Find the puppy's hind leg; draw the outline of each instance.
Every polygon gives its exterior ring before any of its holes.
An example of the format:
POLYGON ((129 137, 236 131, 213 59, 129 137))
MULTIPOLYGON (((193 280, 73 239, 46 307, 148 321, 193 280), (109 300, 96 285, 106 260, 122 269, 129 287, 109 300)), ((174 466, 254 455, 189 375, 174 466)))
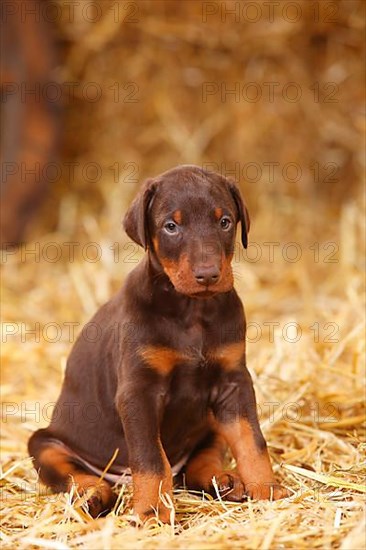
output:
POLYGON ((239 502, 245 499, 245 489, 236 470, 226 471, 223 466, 225 455, 227 450, 227 446, 222 436, 215 433, 211 433, 189 459, 185 471, 186 482, 188 489, 195 490, 203 490, 213 496, 217 496, 212 480, 215 477, 218 489, 222 499, 239 502))
POLYGON ((89 512, 92 517, 96 517, 112 509, 117 497, 116 497, 107 481, 101 480, 96 476, 88 473, 77 462, 71 451, 53 437, 47 430, 43 429, 36 432, 32 435, 28 443, 28 448, 30 456, 34 457, 34 466, 39 472, 40 479, 54 492, 69 492, 74 486, 80 496, 86 495, 89 512))

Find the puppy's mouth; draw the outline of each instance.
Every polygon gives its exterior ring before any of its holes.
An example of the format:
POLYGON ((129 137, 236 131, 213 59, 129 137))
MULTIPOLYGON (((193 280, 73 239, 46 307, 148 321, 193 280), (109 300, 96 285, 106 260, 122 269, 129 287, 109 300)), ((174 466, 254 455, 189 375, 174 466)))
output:
POLYGON ((207 288, 206 290, 190 293, 189 296, 193 298, 209 298, 220 293, 220 291, 207 288))
POLYGON ((220 278, 216 282, 205 284, 205 285, 196 283, 191 276, 187 277, 181 274, 180 272, 174 273, 164 270, 169 279, 171 287, 175 288, 175 291, 190 298, 203 299, 207 299, 232 290, 233 286, 233 281, 232 277, 224 277, 220 273, 220 278))
POLYGON ((205 299, 210 298, 223 292, 220 288, 213 288, 215 287, 209 288, 211 287, 202 288, 202 290, 193 290, 190 288, 183 287, 179 285, 174 285, 172 281, 170 281, 171 287, 175 289, 175 291, 181 294, 191 298, 201 299, 205 299))

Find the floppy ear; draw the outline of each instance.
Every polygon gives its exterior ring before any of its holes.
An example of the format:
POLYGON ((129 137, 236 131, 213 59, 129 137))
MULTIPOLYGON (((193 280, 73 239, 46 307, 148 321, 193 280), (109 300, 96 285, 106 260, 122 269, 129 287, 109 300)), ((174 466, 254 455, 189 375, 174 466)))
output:
POLYGON ((136 196, 124 217, 123 224, 124 229, 129 237, 135 242, 146 249, 150 243, 150 239, 148 223, 148 211, 155 193, 157 185, 156 181, 153 179, 148 179, 143 185, 137 196, 136 196))
POLYGON ((247 208, 246 207, 242 198, 239 190, 235 183, 229 180, 228 179, 229 184, 229 188, 233 198, 237 207, 239 218, 241 225, 241 238, 243 246, 246 250, 248 243, 248 235, 250 227, 250 220, 247 208))

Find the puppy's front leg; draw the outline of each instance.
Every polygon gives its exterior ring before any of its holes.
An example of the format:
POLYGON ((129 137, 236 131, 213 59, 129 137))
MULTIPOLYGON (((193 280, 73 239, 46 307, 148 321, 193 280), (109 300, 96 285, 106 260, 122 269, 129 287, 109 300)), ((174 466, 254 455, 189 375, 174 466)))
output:
POLYGON ((217 431, 223 435, 232 451, 234 457, 237 463, 237 469, 245 488, 246 494, 254 499, 269 499, 274 500, 283 498, 289 495, 288 491, 277 483, 274 476, 265 440, 261 431, 257 415, 255 395, 251 378, 245 366, 243 369, 226 373, 225 381, 220 387, 220 391, 212 407, 215 417, 217 431))
POLYGON ((150 381, 146 384, 135 382, 122 385, 118 393, 116 402, 123 426, 129 453, 129 464, 132 472, 133 484, 133 501, 134 511, 143 521, 155 515, 156 510, 160 520, 165 523, 169 523, 171 510, 164 505, 159 495, 166 493, 172 498, 172 474, 170 465, 161 443, 159 426, 161 414, 162 400, 162 389, 160 384, 150 381))

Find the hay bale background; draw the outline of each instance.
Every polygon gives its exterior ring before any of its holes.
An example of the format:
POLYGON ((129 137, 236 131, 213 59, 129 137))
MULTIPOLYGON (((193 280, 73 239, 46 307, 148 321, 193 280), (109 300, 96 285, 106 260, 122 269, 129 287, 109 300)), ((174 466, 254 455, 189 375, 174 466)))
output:
POLYGON ((4 547, 15 548, 274 548, 363 548, 364 454, 364 294, 363 261, 365 223, 361 175, 363 167, 363 3, 359 1, 320 2, 317 22, 311 2, 296 2, 302 13, 297 23, 288 21, 295 13, 281 14, 287 3, 282 1, 272 23, 268 21, 265 3, 257 2, 263 14, 255 24, 253 10, 236 18, 223 13, 238 2, 210 3, 219 12, 204 19, 205 2, 119 2, 121 13, 115 20, 115 2, 99 2, 102 16, 93 24, 76 5, 72 22, 61 0, 62 18, 57 21, 59 37, 63 40, 63 62, 55 75, 59 82, 80 82, 69 101, 65 88, 63 145, 59 160, 63 176, 51 184, 41 212, 29 231, 29 242, 16 252, 5 253, 2 271, 3 320, 2 379, 3 420, 2 441, 2 518, 4 547), (248 363, 254 376, 262 423, 279 478, 295 492, 287 502, 235 505, 215 502, 177 491, 177 527, 150 526, 138 531, 129 526, 130 491, 122 492, 117 514, 95 521, 79 506, 72 506, 68 495, 51 496, 43 493, 26 454, 26 441, 31 431, 46 424, 57 396, 71 342, 98 306, 108 299, 142 254, 130 246, 120 227, 120 217, 144 178, 183 162, 214 165, 225 174, 235 169, 253 221, 250 236, 253 245, 246 255, 238 250, 234 263, 236 286, 245 304, 249 322, 248 363), (303 94, 298 102, 285 101, 281 92, 292 81, 303 94), (103 92, 96 102, 82 94, 83 85, 91 92, 90 82, 103 92), (260 88, 264 96, 254 103, 241 95, 260 88), (240 98, 220 96, 224 89, 239 86, 240 98), (273 101, 268 101, 266 82, 278 83, 273 101), (302 172, 297 182, 293 171, 281 173, 291 163, 302 172), (288 324, 296 322, 302 333, 298 341, 288 324), (277 163, 272 181, 265 163, 277 163), (68 176, 67 162, 75 162, 74 176, 68 176), (215 92, 202 99, 207 82, 215 92), (258 166, 263 175, 255 182, 258 166), (291 261, 299 248, 302 256, 291 261), (244 88, 251 81, 258 87, 244 88))

